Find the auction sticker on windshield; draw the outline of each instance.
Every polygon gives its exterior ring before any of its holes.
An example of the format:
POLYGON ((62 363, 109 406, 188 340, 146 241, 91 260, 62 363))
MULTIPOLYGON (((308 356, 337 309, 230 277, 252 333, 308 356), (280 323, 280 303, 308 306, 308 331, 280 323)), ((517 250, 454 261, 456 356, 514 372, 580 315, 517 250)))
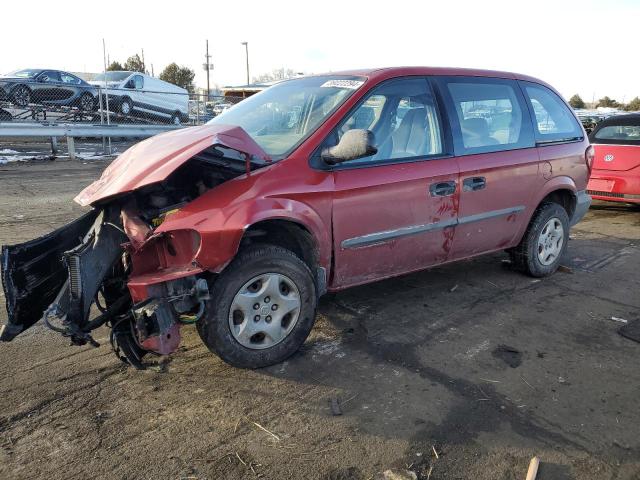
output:
POLYGON ((365 81, 354 80, 336 79, 328 80, 320 86, 325 88, 332 87, 354 89, 354 90, 360 87, 365 81))

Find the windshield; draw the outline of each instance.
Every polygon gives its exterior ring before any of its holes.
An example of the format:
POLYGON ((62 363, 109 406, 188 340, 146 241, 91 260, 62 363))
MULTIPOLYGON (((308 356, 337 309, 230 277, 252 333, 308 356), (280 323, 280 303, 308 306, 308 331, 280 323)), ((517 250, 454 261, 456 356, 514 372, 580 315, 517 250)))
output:
POLYGON ((37 76, 42 70, 36 69, 23 69, 25 70, 20 70, 12 72, 5 76, 11 77, 26 78, 33 78, 37 76))
POLYGON ((105 73, 96 75, 93 80, 97 82, 105 82, 103 81, 112 82, 119 82, 124 80, 130 76, 132 72, 107 72, 105 73))
POLYGON ((300 78, 282 82, 244 100, 208 122, 210 124, 222 124, 242 127, 268 155, 275 159, 283 158, 311 134, 322 123, 357 89, 364 83, 364 78, 352 76, 313 76, 315 77, 300 78))

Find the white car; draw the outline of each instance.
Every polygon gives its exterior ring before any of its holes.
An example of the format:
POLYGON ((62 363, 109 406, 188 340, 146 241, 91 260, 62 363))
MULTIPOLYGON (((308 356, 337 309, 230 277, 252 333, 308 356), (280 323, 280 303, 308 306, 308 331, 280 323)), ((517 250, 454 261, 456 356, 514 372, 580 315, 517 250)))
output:
POLYGON ((101 88, 103 93, 103 108, 107 109, 105 94, 108 94, 109 110, 118 112, 126 116, 159 118, 165 121, 175 124, 180 124, 189 120, 189 94, 187 90, 172 84, 139 72, 123 71, 110 71, 98 75, 89 83, 101 88))
POLYGON ((217 103, 213 108, 213 112, 216 116, 222 114, 233 106, 233 104, 229 103, 217 103))

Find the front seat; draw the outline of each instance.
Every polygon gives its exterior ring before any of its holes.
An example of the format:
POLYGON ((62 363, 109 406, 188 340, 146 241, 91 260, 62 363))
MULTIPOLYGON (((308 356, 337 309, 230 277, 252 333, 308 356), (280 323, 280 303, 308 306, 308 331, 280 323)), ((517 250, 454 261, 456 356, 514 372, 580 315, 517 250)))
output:
POLYGON ((489 129, 487 121, 483 118, 476 117, 474 118, 465 119, 461 125, 464 144, 466 148, 470 148, 494 145, 498 145, 499 143, 496 139, 490 136, 489 129))
POLYGON ((425 155, 429 152, 429 137, 427 134, 428 124, 426 112, 426 108, 415 108, 410 110, 406 113, 399 126, 381 145, 376 156, 377 159, 382 159, 410 157, 425 155))

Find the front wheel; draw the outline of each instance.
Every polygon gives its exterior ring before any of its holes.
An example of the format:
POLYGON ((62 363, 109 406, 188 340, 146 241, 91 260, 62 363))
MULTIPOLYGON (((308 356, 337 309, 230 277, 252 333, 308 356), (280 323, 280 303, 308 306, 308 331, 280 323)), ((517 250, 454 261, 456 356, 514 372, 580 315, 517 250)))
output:
POLYGON ((309 267, 291 251, 273 245, 257 245, 244 250, 216 279, 205 313, 196 326, 203 341, 211 351, 233 366, 244 368, 257 368, 272 365, 283 361, 297 351, 305 341, 314 324, 316 309, 316 292, 314 280, 309 267))
POLYGON ((569 219, 566 210, 557 203, 543 203, 537 209, 520 244, 510 251, 511 258, 517 268, 534 277, 542 277, 550 275, 556 271, 560 265, 561 258, 566 249, 569 236, 569 219))
POLYGON ((19 107, 27 107, 31 102, 31 92, 29 88, 23 85, 19 85, 13 93, 12 98, 14 104, 19 107))

